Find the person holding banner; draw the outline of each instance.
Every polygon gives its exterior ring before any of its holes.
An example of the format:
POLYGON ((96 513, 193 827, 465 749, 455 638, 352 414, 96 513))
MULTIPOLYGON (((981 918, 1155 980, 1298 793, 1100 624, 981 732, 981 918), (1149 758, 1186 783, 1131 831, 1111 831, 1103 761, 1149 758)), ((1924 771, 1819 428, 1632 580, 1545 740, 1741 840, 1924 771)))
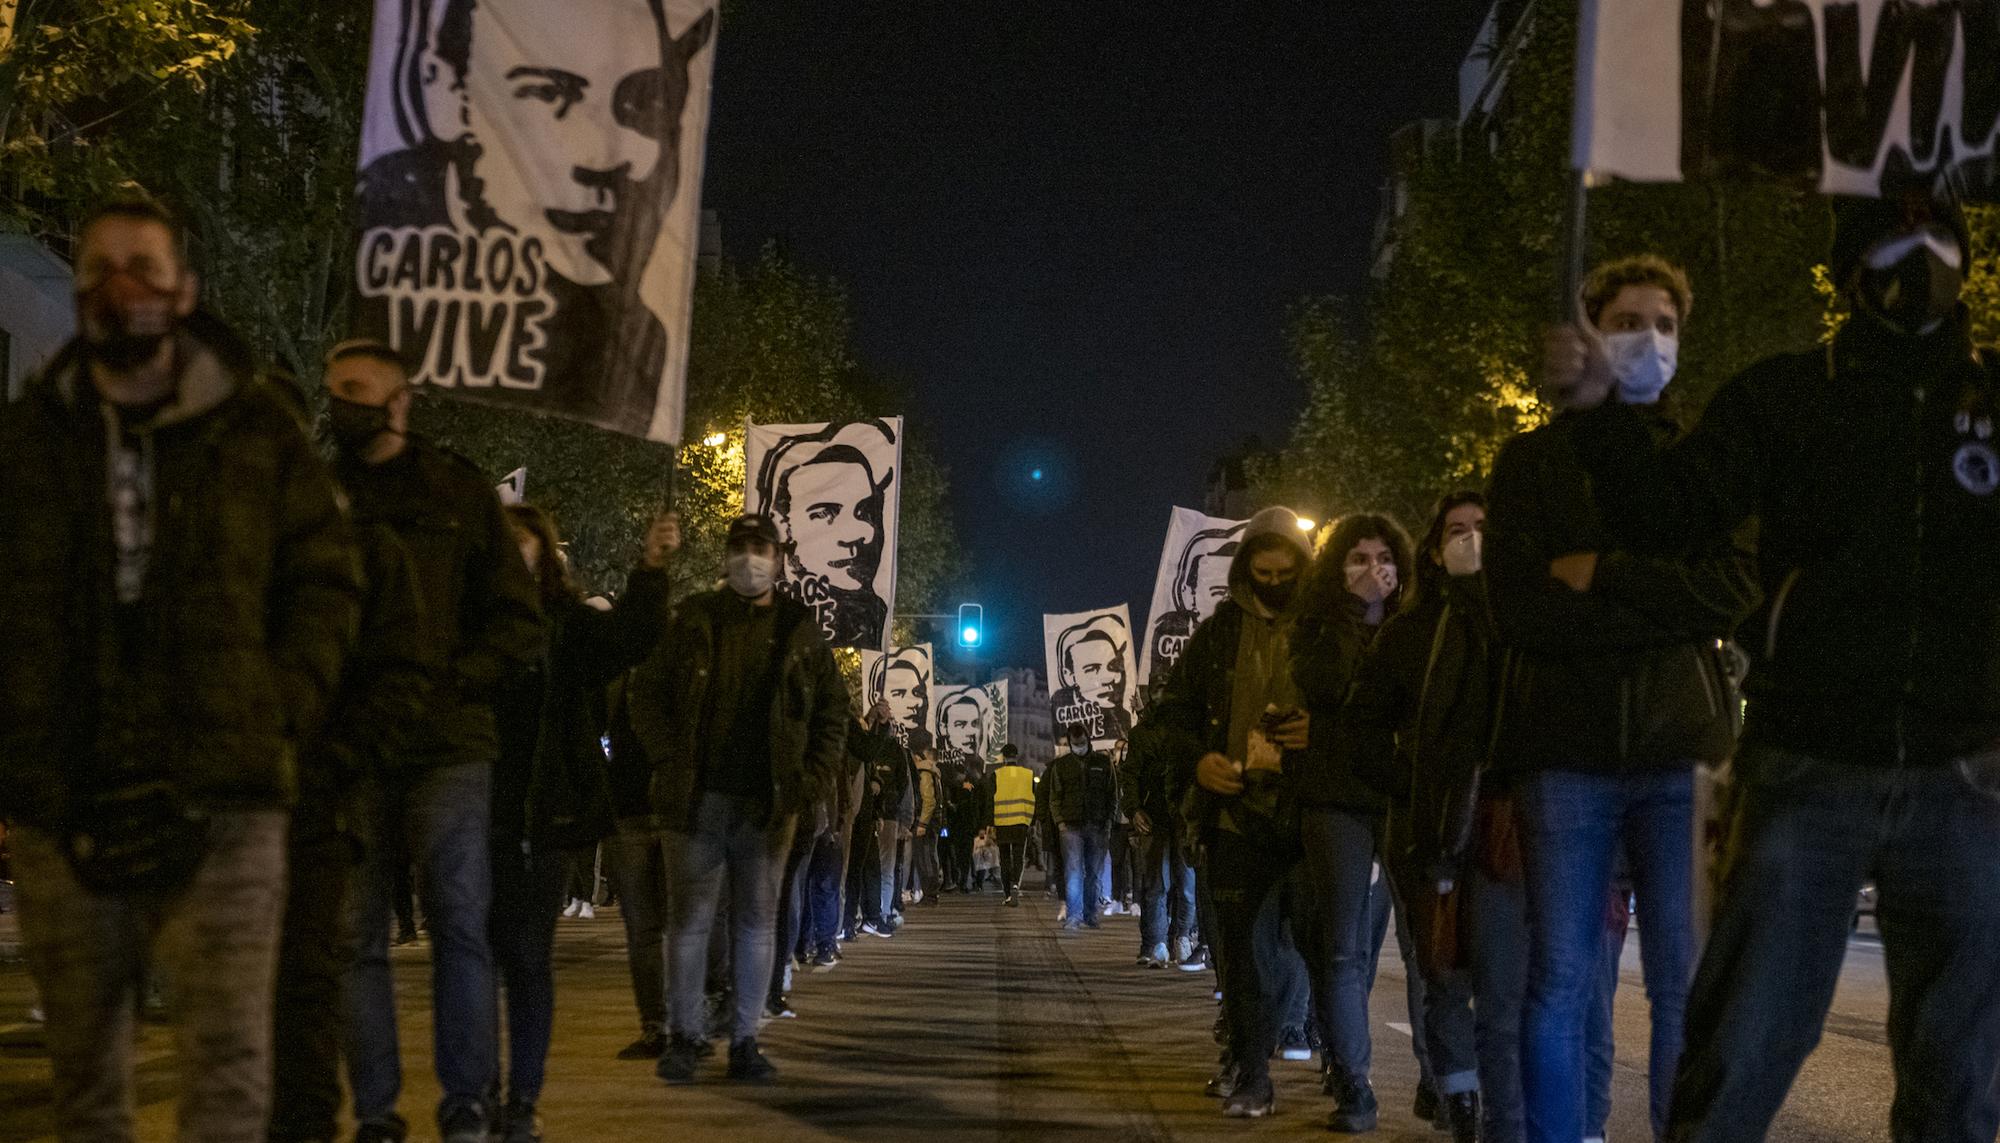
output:
MULTIPOLYGON (((1686 1047, 1664 1133, 1675 1141, 1763 1139, 1820 1032, 1836 989, 1858 888, 1874 878, 1891 992, 1888 1034, 1897 1082, 1890 1122, 1896 1139, 1990 1143, 2000 1127, 2000 935, 1990 891, 2000 880, 2000 686, 2000 462, 1993 431, 2000 412, 2000 354, 1974 347, 1960 289, 1974 256, 1959 204, 1920 190, 1837 202, 1831 268, 1852 313, 1829 345, 1760 362, 1727 383, 1685 440, 1659 448, 1642 409, 1608 399, 1618 382, 1615 360, 1588 331, 1562 331, 1550 338, 1549 381, 1576 409, 1575 448, 1617 541, 1666 551, 1717 542, 1752 515, 1760 526, 1760 580, 1770 600, 1754 652, 1723 891, 1688 1009, 1686 1047)), ((1601 600, 1620 591, 1619 557, 1586 546, 1562 569, 1579 600, 1601 600)))

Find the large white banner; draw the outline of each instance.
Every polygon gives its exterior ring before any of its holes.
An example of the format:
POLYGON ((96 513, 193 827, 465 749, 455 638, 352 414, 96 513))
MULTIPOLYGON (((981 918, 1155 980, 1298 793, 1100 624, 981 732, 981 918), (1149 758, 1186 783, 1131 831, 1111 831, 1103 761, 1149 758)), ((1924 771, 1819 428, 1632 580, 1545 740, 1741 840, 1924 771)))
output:
POLYGON ((376 0, 359 168, 355 332, 394 345, 413 366, 415 380, 465 400, 559 416, 658 441, 679 442, 717 12, 714 0, 376 0))
POLYGON ((890 618, 894 611, 902 460, 902 418, 830 424, 746 426, 746 511, 768 514, 776 523, 784 550, 778 590, 812 607, 833 646, 880 650, 888 647, 890 618))
POLYGON ((1136 672, 1129 608, 1121 603, 1115 607, 1071 615, 1044 615, 1046 663, 1055 733, 1060 736, 1072 725, 1081 725, 1099 749, 1127 739, 1138 711, 1135 681, 1136 672))
POLYGON ((882 702, 887 702, 890 725, 900 743, 919 753, 932 747, 934 741, 930 730, 933 706, 931 697, 934 674, 933 648, 929 643, 887 652, 865 651, 861 653, 864 696, 869 709, 882 702))
POLYGON ((1947 175, 1965 193, 1990 198, 2000 183, 2000 11, 1991 0, 1583 0, 1575 122, 1575 166, 1592 175, 1653 182, 1736 173, 1798 181, 1832 194, 1877 195, 1947 175))
POLYGON ((1195 628, 1208 618, 1229 594, 1229 573, 1246 522, 1218 519, 1190 509, 1174 507, 1172 513, 1151 605, 1149 624, 1139 661, 1139 677, 1144 685, 1163 680, 1175 664, 1195 628))
POLYGON ((1010 687, 1008 680, 1002 679, 980 685, 962 685, 937 688, 934 725, 936 742, 942 760, 957 761, 962 767, 971 759, 970 770, 976 773, 998 764, 1001 749, 1008 743, 1010 687))

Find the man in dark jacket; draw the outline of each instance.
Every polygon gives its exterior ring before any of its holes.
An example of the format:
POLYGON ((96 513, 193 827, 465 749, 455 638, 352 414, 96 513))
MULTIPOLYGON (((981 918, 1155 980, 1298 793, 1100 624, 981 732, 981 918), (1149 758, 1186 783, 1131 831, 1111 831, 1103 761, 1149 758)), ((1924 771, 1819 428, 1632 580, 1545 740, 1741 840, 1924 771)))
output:
MULTIPOLYGON (((1891 1120, 1898 1138, 1983 1142, 2000 1128, 2000 926, 1995 926, 1991 887, 2000 883, 2000 693, 2000 460, 1992 433, 2000 400, 2000 358, 1974 348, 1959 288, 1974 259, 1959 206, 1919 193, 1838 204, 1831 269, 1854 312, 1829 346, 1760 362, 1725 385, 1685 441, 1657 450, 1639 410, 1603 401, 1615 380, 1603 355, 1573 335, 1551 351, 1552 380, 1582 408, 1576 442, 1617 539, 1661 550, 1713 542, 1753 515, 1759 523, 1759 575, 1769 599, 1763 626, 1744 640, 1753 657, 1725 888, 1688 1008, 1687 1041, 1666 1136, 1677 1141, 1762 1138, 1818 1036, 1839 977, 1855 895, 1865 878, 1875 879, 1890 969, 1890 1042, 1897 1080, 1891 1120)), ((1621 590, 1615 556, 1571 571, 1586 600, 1621 590)))
POLYGON ((246 350, 223 328, 194 314, 198 287, 173 218, 149 204, 103 208, 83 225, 74 269, 79 335, 0 417, 0 557, 10 573, 0 604, 0 817, 6 817, 24 951, 46 1011, 55 1131, 65 1139, 130 1139, 137 982, 148 963, 173 985, 185 1068, 178 1122, 186 1138, 257 1141, 265 1131, 271 1087, 272 990, 285 885, 286 810, 297 786, 293 758, 322 722, 355 635, 363 588, 354 537, 331 478, 292 414, 254 374, 246 350))
POLYGON ((339 345, 329 356, 325 380, 331 396, 330 425, 341 455, 337 473, 352 498, 356 518, 389 526, 410 550, 427 616, 424 632, 443 665, 424 720, 381 782, 363 786, 365 855, 355 895, 354 935, 359 948, 348 989, 348 1068, 360 1141, 401 1141, 406 1129, 395 1107, 401 1084, 393 986, 388 959, 395 853, 390 824, 400 819, 433 945, 440 1134, 447 1143, 479 1139, 488 1126, 485 1102, 497 1070, 495 994, 489 944, 491 785, 499 741, 491 699, 500 681, 541 654, 544 634, 536 587, 509 530, 491 480, 468 462, 409 432, 412 395, 404 363, 389 347, 366 341, 339 345))
POLYGON ((1093 749, 1086 727, 1076 723, 1068 728, 1071 753, 1055 758, 1048 770, 1050 813, 1060 833, 1064 861, 1066 894, 1065 931, 1074 932, 1083 927, 1101 928, 1099 914, 1105 903, 1099 894, 1110 832, 1117 820, 1119 803, 1117 777, 1110 756, 1093 749))
POLYGON ((876 875, 869 885, 875 895, 863 898, 862 933, 883 938, 894 936, 899 902, 899 859, 915 822, 917 801, 914 760, 910 748, 885 716, 878 722, 872 743, 868 789, 875 808, 873 869, 876 875))
POLYGON ((630 701, 634 728, 654 765, 653 801, 665 833, 669 899, 668 943, 671 1039, 655 1070, 668 1083, 691 1083, 704 1050, 703 987, 712 927, 727 881, 735 1010, 728 1066, 731 1079, 768 1082, 776 1071, 758 1049, 756 1033, 768 999, 782 865, 800 815, 835 788, 847 733, 848 694, 829 647, 807 607, 773 592, 778 555, 777 531, 768 517, 747 514, 732 523, 728 535, 725 588, 693 597, 680 607, 664 643, 634 677, 630 701))
MULTIPOLYGON (((1727 536, 1657 556, 1622 553, 1606 561, 1598 591, 1585 594, 1566 582, 1564 556, 1608 547, 1586 474, 1575 458, 1573 414, 1512 440, 1501 450, 1493 478, 1485 557, 1492 607, 1509 659, 1495 746, 1499 764, 1520 772, 1518 805, 1530 940, 1528 987, 1523 1014, 1523 1097, 1528 1140, 1584 1137, 1584 1025, 1602 955, 1605 907, 1617 853, 1626 853, 1637 873, 1640 913, 1648 918, 1643 950, 1652 1029, 1652 1112, 1656 1132, 1664 1126, 1695 952, 1692 925, 1694 766, 1726 760, 1734 747, 1734 706, 1718 647, 1756 602, 1750 564, 1727 536)), ((1584 285, 1583 307, 1597 335, 1618 349, 1621 403, 1655 440, 1671 439, 1679 430, 1662 405, 1692 298, 1684 273, 1660 259, 1640 256, 1599 266, 1584 285)))

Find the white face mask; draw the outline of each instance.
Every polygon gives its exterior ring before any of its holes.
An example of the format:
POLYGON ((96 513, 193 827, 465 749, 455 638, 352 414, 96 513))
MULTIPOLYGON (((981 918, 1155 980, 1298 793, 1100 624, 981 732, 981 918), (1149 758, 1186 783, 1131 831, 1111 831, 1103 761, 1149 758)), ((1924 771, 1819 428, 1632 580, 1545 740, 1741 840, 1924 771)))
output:
POLYGON ((774 558, 746 553, 733 553, 726 557, 725 571, 728 584, 735 593, 746 599, 759 599, 773 587, 776 563, 774 558))
POLYGON ((1663 390, 1672 379, 1677 368, 1678 338, 1652 329, 1606 334, 1603 339, 1612 370, 1617 379, 1620 398, 1625 404, 1646 405, 1657 403, 1663 390))
POLYGON ((1476 530, 1446 541, 1442 548, 1442 562, 1448 574, 1455 577, 1474 575, 1482 570, 1483 534, 1476 530))

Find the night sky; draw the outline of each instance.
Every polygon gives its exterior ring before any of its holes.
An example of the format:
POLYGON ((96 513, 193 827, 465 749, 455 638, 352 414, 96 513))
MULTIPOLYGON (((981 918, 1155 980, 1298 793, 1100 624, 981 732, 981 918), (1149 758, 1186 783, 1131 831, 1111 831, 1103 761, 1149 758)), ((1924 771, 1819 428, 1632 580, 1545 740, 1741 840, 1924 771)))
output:
POLYGON ((1281 342, 1287 307, 1306 294, 1362 291, 1391 130, 1412 118, 1455 115, 1458 65, 1486 9, 1485 0, 1265 0, 1207 5, 1101 0, 1022 2, 835 3, 830 0, 744 0, 722 27, 704 204, 720 211, 728 254, 746 261, 771 239, 811 271, 839 278, 851 289, 863 362, 917 384, 912 420, 952 466, 955 517, 974 569, 966 597, 987 607, 990 662, 1041 666, 1040 615, 1127 602, 1142 625, 1171 505, 1198 506, 1209 464, 1253 433, 1280 444, 1301 402, 1281 342))

